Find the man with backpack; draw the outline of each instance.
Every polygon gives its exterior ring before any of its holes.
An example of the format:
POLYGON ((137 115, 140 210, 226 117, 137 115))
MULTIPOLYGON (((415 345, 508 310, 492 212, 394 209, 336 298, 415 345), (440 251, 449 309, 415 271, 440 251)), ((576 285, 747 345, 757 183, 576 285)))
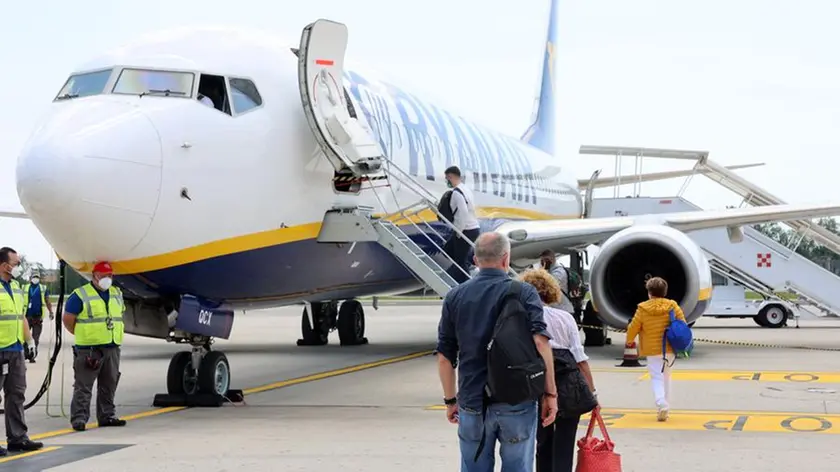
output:
POLYGON ((676 301, 667 298, 668 283, 662 277, 652 277, 644 284, 650 299, 637 305, 637 309, 627 329, 626 338, 626 346, 630 346, 638 335, 640 339, 639 355, 646 357, 657 410, 657 421, 666 421, 669 415, 671 387, 671 372, 675 357, 675 353, 690 349, 692 341, 690 328, 687 326, 683 312, 676 301))
MULTIPOLYGON (((475 210, 473 192, 462 182, 460 169, 456 166, 451 166, 445 170, 445 178, 450 189, 442 196, 437 210, 471 241, 475 242, 481 232, 475 210)), ((468 258, 471 247, 469 243, 453 231, 443 248, 455 263, 447 272, 458 284, 468 280, 469 266, 468 258)))
POLYGON ((540 263, 543 269, 549 272, 557 281, 560 286, 563 296, 559 302, 551 305, 551 306, 565 311, 571 314, 575 319, 578 324, 580 324, 580 318, 579 314, 580 302, 583 299, 581 278, 575 272, 570 270, 557 260, 556 255, 552 250, 544 250, 540 256, 540 263))
POLYGON ((436 351, 440 378, 444 393, 447 419, 458 426, 462 472, 493 472, 495 443, 499 442, 503 470, 531 472, 534 466, 539 401, 543 411, 542 425, 547 426, 553 422, 557 412, 557 392, 554 377, 553 359, 539 295, 532 285, 512 280, 507 274, 510 256, 510 242, 503 234, 486 232, 477 239, 474 259, 480 270, 475 277, 449 291, 443 301, 436 351))

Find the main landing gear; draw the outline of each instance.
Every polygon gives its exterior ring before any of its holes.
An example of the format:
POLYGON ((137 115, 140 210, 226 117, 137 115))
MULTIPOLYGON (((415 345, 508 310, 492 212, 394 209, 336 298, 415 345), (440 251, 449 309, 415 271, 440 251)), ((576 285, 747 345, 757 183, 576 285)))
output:
POLYGON ((230 390, 231 371, 229 362, 225 354, 219 351, 211 351, 212 337, 191 334, 189 338, 181 341, 192 343, 192 350, 177 352, 172 358, 169 365, 166 382, 167 386, 167 394, 159 394, 155 396, 154 406, 220 406, 225 402, 241 402, 244 398, 241 390, 230 390))
POLYGON ((304 309, 301 320, 302 338, 297 341, 297 346, 314 346, 327 345, 329 333, 334 330, 338 331, 340 345, 359 345, 368 344, 368 339, 364 337, 365 327, 365 317, 363 305, 357 300, 346 300, 339 306, 339 302, 335 301, 309 303, 304 309))

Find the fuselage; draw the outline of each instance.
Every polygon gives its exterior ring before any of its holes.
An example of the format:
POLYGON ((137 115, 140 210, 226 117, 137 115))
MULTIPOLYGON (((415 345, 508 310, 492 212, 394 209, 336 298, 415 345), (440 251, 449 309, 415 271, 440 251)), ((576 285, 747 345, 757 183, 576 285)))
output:
MULTIPOLYGON (((87 93, 54 101, 17 160, 18 191, 22 206, 59 255, 79 271, 86 274, 97 260, 111 261, 121 285, 139 294, 188 293, 241 306, 273 305, 410 291, 423 285, 387 251, 375 243, 320 244, 315 241, 324 213, 337 204, 366 205, 384 214, 417 202, 420 197, 397 182, 352 194, 334 191, 334 170, 321 151, 305 119, 298 83, 298 58, 289 49, 298 45, 265 33, 228 29, 184 29, 155 34, 100 56, 77 69, 71 76, 99 71, 87 93), (201 104, 196 98, 201 73, 252 81, 258 91, 260 104, 239 113, 235 99, 230 114, 201 104), (183 88, 183 95, 141 94, 136 90, 152 87, 143 77, 143 70, 171 71, 170 79, 183 88)), ((562 160, 449 112, 348 65, 343 81, 355 111, 366 122, 387 157, 436 196, 446 190, 443 169, 458 164, 475 196, 483 231, 510 219, 579 218, 583 209, 576 178, 562 160)))

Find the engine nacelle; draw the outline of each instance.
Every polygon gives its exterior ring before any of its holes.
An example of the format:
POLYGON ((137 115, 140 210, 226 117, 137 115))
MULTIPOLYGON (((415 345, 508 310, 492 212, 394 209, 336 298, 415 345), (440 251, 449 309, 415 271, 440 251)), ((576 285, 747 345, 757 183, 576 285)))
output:
POLYGON ((686 317, 687 322, 691 323, 703 315, 711 298, 712 286, 710 266, 704 253, 687 235, 670 227, 650 225, 641 225, 628 228, 617 233, 605 241, 590 268, 590 290, 593 304, 601 320, 609 326, 619 329, 625 328, 634 314, 638 304, 648 299, 645 283, 648 278, 656 276, 664 278, 668 284, 668 297, 678 302, 686 317))

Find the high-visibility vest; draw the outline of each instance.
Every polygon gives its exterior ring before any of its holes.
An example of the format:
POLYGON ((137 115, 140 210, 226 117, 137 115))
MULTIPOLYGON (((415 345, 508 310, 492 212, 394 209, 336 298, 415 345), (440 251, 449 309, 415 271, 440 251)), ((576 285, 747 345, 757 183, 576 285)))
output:
POLYGON ((81 346, 94 346, 114 343, 121 346, 124 330, 123 316, 124 310, 124 303, 121 291, 113 286, 109 288, 109 300, 107 306, 102 298, 92 284, 89 283, 76 289, 73 293, 81 299, 83 306, 82 312, 77 315, 74 334, 76 345, 81 346))
MULTIPOLYGON (((23 299, 24 311, 27 315, 30 301, 29 296, 31 284, 27 284, 22 287, 24 300, 23 299)), ((39 285, 38 287, 40 295, 41 301, 41 306, 42 316, 48 314, 47 309, 45 297, 45 290, 43 286, 39 285)))
POLYGON ((23 294, 19 282, 12 280, 9 282, 13 297, 8 292, 4 287, 0 287, 0 348, 5 348, 11 346, 17 342, 25 345, 24 336, 23 322, 25 307, 23 294))

